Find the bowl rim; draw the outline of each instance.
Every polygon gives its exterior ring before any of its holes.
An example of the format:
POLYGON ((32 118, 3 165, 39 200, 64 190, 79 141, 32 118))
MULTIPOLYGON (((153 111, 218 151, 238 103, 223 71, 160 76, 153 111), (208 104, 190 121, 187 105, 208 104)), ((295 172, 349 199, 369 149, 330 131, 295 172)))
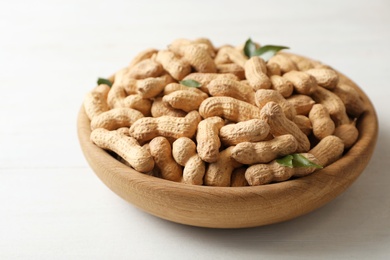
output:
MULTIPOLYGON (((189 185, 142 174, 127 166, 117 160, 104 150, 94 145, 89 138, 91 132, 89 120, 82 105, 79 112, 77 126, 79 141, 85 157, 97 176, 112 190, 127 201, 151 214, 171 221, 194 226, 225 228, 250 227, 280 222, 300 216, 322 206, 336 197, 351 185, 355 179, 359 177, 372 156, 375 147, 378 134, 378 122, 376 113, 373 105, 365 93, 350 79, 338 72, 343 81, 356 89, 361 96, 366 106, 366 110, 358 119, 356 125, 359 131, 359 137, 356 143, 344 154, 342 158, 330 165, 307 176, 276 183, 258 186, 232 187, 217 187, 189 185), (262 197, 262 206, 267 205, 267 209, 272 216, 277 209, 268 204, 270 200, 280 204, 286 204, 286 200, 295 208, 286 212, 280 216, 275 216, 268 218, 265 214, 257 221, 252 219, 246 222, 242 221, 231 221, 220 225, 214 221, 208 221, 207 216, 195 218, 188 214, 184 216, 178 216, 168 213, 162 213, 160 209, 176 203, 180 196, 188 201, 189 205, 196 207, 199 212, 211 206, 206 205, 210 199, 215 210, 226 210, 225 216, 229 212, 224 205, 218 205, 218 201, 223 204, 238 198, 243 204, 252 203, 262 197), (156 211, 153 205, 147 205, 148 199, 153 198, 158 205, 156 211), (313 185, 318 186, 318 193, 314 194, 310 192, 313 185), (141 189, 151 189, 147 194, 141 189), (178 194, 173 195, 166 191, 171 191, 178 194), (201 198, 198 202, 192 198, 201 198), (205 205, 198 205, 201 200, 205 205), (139 196, 147 196, 143 199, 139 196), (157 194, 151 196, 152 192, 157 194)), ((218 213, 214 211, 217 221, 218 213)), ((254 211, 259 210, 255 205, 254 211)), ((180 215, 179 208, 176 213, 180 215)), ((249 214, 247 211, 242 214, 249 214)))

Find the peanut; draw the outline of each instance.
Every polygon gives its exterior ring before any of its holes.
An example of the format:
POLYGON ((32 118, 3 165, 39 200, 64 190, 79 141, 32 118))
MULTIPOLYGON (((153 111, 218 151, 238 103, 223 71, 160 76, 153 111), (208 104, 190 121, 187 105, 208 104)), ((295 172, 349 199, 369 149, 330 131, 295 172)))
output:
POLYGON ((284 74, 290 71, 294 71, 298 70, 297 66, 296 65, 287 55, 283 55, 283 54, 279 52, 268 60, 268 64, 277 64, 280 68, 282 74, 284 74))
POLYGON ((336 86, 338 82, 338 75, 334 70, 328 69, 309 69, 304 72, 314 77, 318 85, 330 90, 334 89, 336 86))
POLYGON ((231 177, 231 187, 240 187, 247 186, 249 185, 245 177, 246 168, 242 167, 241 167, 233 170, 231 177))
POLYGON ((144 60, 149 59, 158 52, 158 50, 151 48, 150 48, 141 52, 137 55, 134 57, 129 66, 129 68, 131 68, 140 62, 144 60))
POLYGON ((320 140, 328 136, 333 134, 335 130, 335 125, 329 114, 327 110, 323 105, 319 104, 315 104, 312 108, 309 114, 309 118, 312 124, 313 132, 313 133, 316 138, 320 140))
POLYGON ((235 124, 231 124, 221 127, 219 134, 222 142, 226 145, 234 145, 238 144, 242 142, 256 142, 261 141, 266 139, 269 133, 269 125, 264 121, 260 119, 251 119, 251 120, 240 122, 235 124))
POLYGON ((328 111, 331 117, 337 126, 343 124, 348 124, 349 122, 349 118, 346 112, 346 109, 342 101, 337 95, 330 91, 326 89, 321 87, 317 87, 314 91, 311 96, 316 102, 322 104, 328 111))
POLYGON ((269 124, 270 128, 270 133, 274 136, 278 136, 288 134, 290 134, 294 136, 298 142, 297 152, 307 152, 310 148, 310 142, 308 138, 299 128, 296 124, 291 121, 285 116, 281 107, 277 103, 273 102, 268 102, 261 110, 261 116, 260 118, 264 120, 269 124))
POLYGON ((293 62, 296 66, 299 71, 305 71, 314 68, 314 62, 304 57, 295 55, 290 53, 284 53, 284 55, 288 56, 293 62))
POLYGON ((215 79, 208 84, 208 88, 210 95, 215 96, 227 96, 235 98, 239 100, 245 101, 251 104, 255 105, 255 94, 253 90, 249 85, 233 80, 225 78, 215 79))
POLYGON ((224 78, 228 78, 234 80, 239 80, 236 75, 230 74, 226 74, 208 73, 192 73, 188 75, 182 80, 190 80, 188 79, 194 80, 200 83, 201 84, 200 89, 206 93, 209 93, 208 88, 208 84, 213 80, 219 78, 217 79, 224 78))
POLYGON ((325 167, 339 159, 342 155, 344 150, 344 145, 343 141, 339 138, 333 135, 329 135, 321 140, 314 148, 309 151, 309 153, 313 155, 318 159, 319 165, 325 167))
POLYGON ((202 102, 199 108, 199 112, 202 117, 206 118, 214 116, 219 116, 225 119, 236 122, 246 121, 252 119, 256 118, 260 118, 260 109, 257 107, 246 102, 230 97, 209 97, 202 102))
POLYGON ((232 151, 231 155, 237 162, 250 165, 254 164, 263 163, 267 163, 279 157, 287 155, 295 152, 298 146, 297 141, 293 136, 288 134, 288 135, 277 136, 273 139, 266 141, 262 141, 253 143, 249 142, 243 142, 236 145, 232 151))
POLYGON ((317 88, 317 82, 316 82, 314 77, 304 72, 298 71, 290 71, 282 75, 284 78, 292 83, 296 92, 299 94, 309 95, 310 94, 317 88))
POLYGON ((205 163, 201 159, 196 152, 196 144, 190 139, 186 137, 181 137, 174 141, 172 147, 172 153, 175 160, 180 165, 184 166, 183 173, 183 178, 182 182, 184 183, 196 185, 203 185, 203 178, 205 174, 206 168, 205 163))
POLYGON ((229 187, 231 182, 231 176, 234 169, 239 167, 242 165, 236 161, 231 157, 232 150, 234 149, 234 146, 231 146, 220 152, 220 155, 217 161, 213 163, 210 163, 206 171, 204 178, 205 185, 210 186, 218 186, 229 187))
POLYGON ((343 141, 344 145, 344 147, 348 149, 349 148, 357 141, 359 134, 358 130, 355 126, 353 122, 352 124, 344 124, 337 127, 334 132, 334 135, 338 137, 343 141))
POLYGON ((166 51, 162 50, 158 52, 156 57, 156 61, 160 63, 163 67, 173 78, 177 80, 181 80, 187 75, 191 72, 191 65, 187 62, 177 57, 173 52, 165 50, 166 51))
POLYGON ((365 105, 359 94, 354 88, 349 85, 345 84, 338 84, 333 91, 334 95, 335 94, 341 99, 345 106, 347 114, 353 117, 358 117, 363 113, 365 109, 365 105))
POLYGON ((271 82, 266 73, 267 73, 267 69, 264 60, 257 56, 253 56, 255 57, 251 57, 248 61, 247 60, 244 66, 245 71, 245 75, 249 83, 255 91, 256 90, 263 89, 267 89, 271 88, 271 82))
POLYGON ((205 100, 208 96, 207 94, 200 91, 202 93, 194 92, 196 91, 184 90, 179 90, 166 95, 162 98, 163 102, 167 103, 171 106, 176 109, 180 109, 186 112, 189 112, 198 109, 203 100, 205 100))
POLYGON ((309 96, 298 94, 288 97, 287 100, 288 102, 293 105, 298 116, 299 115, 303 115, 307 116, 315 103, 315 101, 309 96))
POLYGON ((224 64, 233 62, 242 67, 244 67, 245 63, 248 59, 247 58, 241 51, 234 48, 234 47, 229 46, 225 46, 220 48, 215 58, 215 63, 218 64, 224 64))
POLYGON ((285 98, 290 97, 292 94, 294 89, 293 84, 284 78, 278 75, 272 75, 270 78, 271 84, 271 88, 277 91, 285 98))
POLYGON ((268 63, 266 64, 267 72, 267 76, 270 77, 274 75, 276 75, 281 76, 282 74, 280 67, 277 63, 268 63))
POLYGON ((148 151, 142 148, 134 138, 121 134, 116 131, 111 131, 101 128, 99 128, 92 131, 91 138, 92 142, 101 148, 115 152, 117 154, 125 160, 137 171, 145 173, 151 171, 154 167, 154 162, 152 157, 148 151))
POLYGON ((148 141, 154 138, 154 137, 161 136, 173 138, 186 137, 192 138, 196 132, 197 126, 201 119, 199 113, 196 111, 192 111, 184 117, 163 116, 156 118, 147 117, 141 118, 131 125, 129 132, 131 136, 137 139, 141 143, 148 141))
POLYGON ((206 92, 204 92, 198 88, 193 87, 189 87, 178 83, 172 82, 174 83, 170 83, 164 87, 164 95, 167 95, 173 92, 180 90, 184 90, 193 91, 201 95, 205 93, 206 92))
POLYGON ((209 39, 205 38, 199 38, 192 41, 187 39, 178 39, 172 42, 168 47, 169 50, 180 56, 184 56, 184 52, 186 47, 189 45, 193 44, 197 44, 203 48, 206 49, 209 55, 214 58, 215 56, 215 49, 213 45, 209 39))
POLYGON ((219 154, 219 150, 221 143, 218 135, 220 129, 224 124, 224 120, 219 117, 210 117, 203 120, 198 124, 198 128, 196 137, 197 145, 197 151, 200 157, 203 161, 211 163, 217 161, 219 154))
MULTIPOLYGON (((291 168, 281 165, 274 160, 267 164, 256 164, 251 166, 247 169, 245 173, 245 177, 249 184, 249 185, 254 186, 267 184, 273 182, 279 182, 287 180, 294 176, 300 177, 308 175, 317 170, 318 169, 314 167, 310 167, 304 168, 303 167, 297 168, 291 168)), ((314 163, 318 163, 318 161, 312 154, 304 153, 300 155, 302 155, 314 163)))
POLYGON ((123 107, 115 108, 102 113, 92 119, 91 124, 91 129, 93 130, 99 128, 103 128, 107 130, 115 130, 122 127, 128 127, 140 118, 144 117, 142 113, 137 110, 129 108, 123 107))
POLYGON ((138 110, 139 111, 145 116, 150 116, 151 112, 152 101, 150 99, 146 99, 142 98, 142 96, 137 94, 133 94, 128 96, 124 99, 124 106, 127 107, 138 110))
POLYGON ((295 117, 296 113, 294 106, 285 99, 278 91, 270 89, 261 89, 256 91, 255 98, 256 105, 260 108, 264 107, 267 103, 272 101, 273 102, 277 103, 282 109, 286 117, 291 120, 295 117))
POLYGON ((197 72, 206 73, 216 73, 217 71, 214 61, 206 49, 202 47, 197 44, 190 44, 192 45, 188 45, 184 50, 184 54, 183 57, 197 72))
POLYGON ((155 137, 150 141, 149 145, 150 153, 154 160, 155 164, 159 171, 163 179, 169 180, 177 182, 181 181, 182 177, 182 167, 173 159, 172 154, 172 150, 171 145, 168 140, 164 137, 155 137))
POLYGON ((86 113, 89 119, 91 120, 98 115, 104 112, 109 110, 109 107, 106 100, 107 100, 107 96, 109 91, 110 91, 110 87, 108 85, 102 84, 97 86, 96 85, 95 89, 90 92, 85 96, 83 104, 86 113))
POLYGON ((157 78, 148 78, 140 80, 137 80, 136 85, 137 92, 144 98, 151 98, 155 97, 163 91, 165 86, 173 81, 172 77, 167 74, 157 78))
POLYGON ((134 88, 136 80, 129 77, 128 76, 128 69, 126 68, 119 71, 115 74, 115 79, 113 84, 111 88, 108 93, 107 100, 108 105, 112 108, 119 107, 123 107, 123 101, 128 94, 126 90, 124 89, 128 89, 131 94, 136 94, 136 89, 134 88))
POLYGON ((151 111, 151 116, 155 118, 163 116, 183 117, 187 114, 183 111, 178 109, 175 109, 165 102, 163 102, 161 97, 157 98, 155 98, 152 104, 151 111))
POLYGON ((136 79, 143 79, 151 77, 157 77, 162 75, 164 71, 161 65, 155 61, 151 59, 145 59, 136 64, 131 68, 129 70, 129 77, 136 79))
POLYGON ((216 65, 217 71, 217 73, 221 74, 225 74, 227 73, 232 74, 238 77, 238 79, 242 80, 245 79, 245 73, 244 69, 240 66, 234 63, 229 63, 227 64, 218 64, 216 65))
POLYGON ((313 130, 312 124, 309 118, 303 115, 298 115, 294 117, 292 121, 294 122, 305 135, 308 136, 312 133, 312 128, 313 130))

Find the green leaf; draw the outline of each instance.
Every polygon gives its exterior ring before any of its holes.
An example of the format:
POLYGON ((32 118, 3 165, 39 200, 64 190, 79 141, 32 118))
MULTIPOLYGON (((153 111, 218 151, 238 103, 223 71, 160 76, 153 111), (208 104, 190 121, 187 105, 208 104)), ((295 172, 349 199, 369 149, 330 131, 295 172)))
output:
POLYGON ((202 84, 197 81, 190 79, 186 80, 183 80, 179 82, 181 84, 188 87, 194 87, 199 88, 201 85, 202 84))
POLYGON ((255 56, 256 49, 256 45, 255 44, 251 39, 250 37, 245 43, 244 50, 244 54, 249 58, 253 56, 255 56))
POLYGON ((323 168, 323 167, 309 160, 305 157, 300 154, 292 154, 293 158, 292 163, 293 161, 293 167, 308 167, 323 168))
POLYGON ((276 162, 283 166, 291 168, 295 168, 304 167, 309 168, 307 167, 323 168, 323 167, 307 159, 307 158, 300 154, 295 153, 295 154, 288 155, 282 158, 276 159, 276 162))
POLYGON ((272 57, 279 51, 285 49, 289 49, 289 47, 284 46, 270 45, 266 45, 256 49, 256 50, 253 56, 259 56, 265 61, 267 61, 272 57))
POLYGON ((113 83, 109 80, 104 78, 98 78, 97 83, 98 85, 103 84, 105 84, 111 87, 113 83))
POLYGON ((276 159, 276 162, 283 166, 290 167, 288 168, 292 168, 294 167, 293 164, 293 155, 288 155, 282 158, 276 159))

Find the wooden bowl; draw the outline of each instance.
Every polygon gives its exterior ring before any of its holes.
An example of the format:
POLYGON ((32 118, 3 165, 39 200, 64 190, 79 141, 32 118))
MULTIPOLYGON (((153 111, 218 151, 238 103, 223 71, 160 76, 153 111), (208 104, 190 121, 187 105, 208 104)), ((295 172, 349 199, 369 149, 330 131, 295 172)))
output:
POLYGON ((78 136, 84 154, 89 164, 100 179, 113 191, 127 201, 139 208, 155 216, 178 223, 202 227, 219 228, 239 228, 260 226, 289 220, 310 212, 322 206, 332 200, 349 187, 362 172, 368 163, 375 147, 378 131, 377 117, 373 106, 368 98, 359 87, 347 78, 341 75, 350 85, 357 89, 364 100, 367 110, 358 120, 359 138, 355 145, 339 160, 323 169, 308 176, 283 182, 261 186, 237 187, 214 187, 190 185, 169 181, 139 173, 118 161, 105 151, 93 144, 90 140, 90 122, 82 107, 78 119, 78 136))

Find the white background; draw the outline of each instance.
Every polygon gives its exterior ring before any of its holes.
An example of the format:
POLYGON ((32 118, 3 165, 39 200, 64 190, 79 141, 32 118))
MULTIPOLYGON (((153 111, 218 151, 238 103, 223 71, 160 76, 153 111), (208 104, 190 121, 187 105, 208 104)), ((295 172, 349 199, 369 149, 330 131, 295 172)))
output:
POLYGON ((0 259, 390 259, 390 253, 390 133, 390 1, 382 0, 342 1, 338 0, 318 1, 178 1, 84 1, 78 0, 56 1, 33 1, 1 0, 0 6, 0 259), (76 133, 76 117, 85 94, 94 87, 97 77, 105 77, 128 64, 137 52, 150 47, 163 48, 176 38, 192 38, 208 37, 218 46, 226 43, 241 44, 249 37, 264 44, 288 45, 293 52, 323 61, 349 76, 367 93, 376 107, 380 124, 379 140, 371 162, 358 180, 344 193, 329 204, 307 215, 288 222, 257 228, 234 230, 217 230, 184 226, 153 217, 135 208, 112 193, 94 174, 87 164, 80 150, 76 133))

